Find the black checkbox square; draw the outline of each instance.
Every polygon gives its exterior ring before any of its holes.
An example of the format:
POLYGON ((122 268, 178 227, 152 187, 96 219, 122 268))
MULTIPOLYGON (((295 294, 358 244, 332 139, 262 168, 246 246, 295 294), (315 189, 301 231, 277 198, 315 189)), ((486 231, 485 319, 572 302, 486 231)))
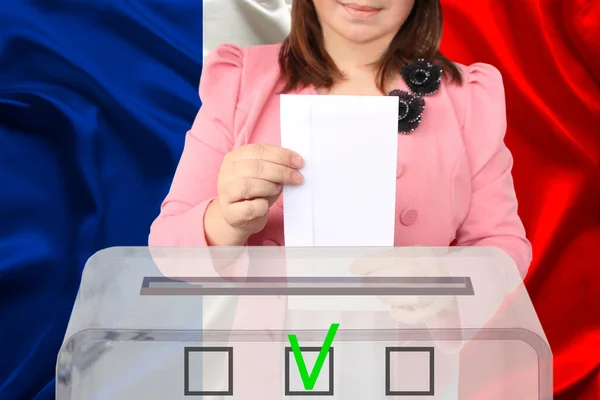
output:
MULTIPOLYGON (((285 385, 285 396, 334 396, 334 350, 333 346, 329 348, 327 358, 318 379, 321 380, 326 373, 328 375, 327 380, 328 385, 326 390, 295 390, 291 388, 291 377, 290 373, 292 373, 291 364, 293 361, 295 373, 299 373, 294 358, 291 347, 285 347, 285 359, 284 363, 285 367, 284 375, 285 385), (325 367, 328 370, 324 371, 325 367)), ((321 347, 301 347, 300 349, 306 360, 307 355, 317 353, 317 354, 321 351, 321 347)), ((310 373, 311 369, 308 362, 306 363, 310 373)))
POLYGON ((385 352, 385 392, 386 396, 434 396, 434 347, 386 347, 385 352), (395 376, 393 381, 391 375, 392 359, 393 355, 404 367, 422 371, 423 379, 427 380, 427 389, 415 388, 420 384, 413 381, 405 382, 402 386, 397 382, 399 377, 395 376), (405 387, 392 387, 394 384, 405 387), (415 364, 421 364, 420 366, 415 364))
MULTIPOLYGON (((233 347, 184 347, 184 396, 233 396, 233 347), (226 357, 228 377, 227 378, 227 388, 224 390, 195 390, 191 389, 191 372, 193 374, 195 353, 203 353, 200 358, 204 355, 210 355, 219 356, 219 353, 225 353, 220 355, 226 357)), ((202 371, 202 364, 206 363, 201 359, 201 365, 199 369, 202 371)))

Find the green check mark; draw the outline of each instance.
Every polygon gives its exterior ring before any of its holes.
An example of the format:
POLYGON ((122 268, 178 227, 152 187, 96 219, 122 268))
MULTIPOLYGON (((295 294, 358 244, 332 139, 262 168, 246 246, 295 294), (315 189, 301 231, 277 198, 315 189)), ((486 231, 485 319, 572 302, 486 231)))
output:
POLYGON ((289 334, 289 340, 293 353, 305 390, 312 390, 315 385, 333 341, 339 326, 339 324, 331 324, 331 325, 315 362, 312 372, 309 375, 296 335, 289 334))

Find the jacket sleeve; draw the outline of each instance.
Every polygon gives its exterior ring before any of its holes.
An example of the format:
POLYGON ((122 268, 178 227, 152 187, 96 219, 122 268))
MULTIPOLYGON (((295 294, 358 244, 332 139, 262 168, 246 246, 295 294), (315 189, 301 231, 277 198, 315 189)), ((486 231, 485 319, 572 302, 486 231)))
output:
POLYGON ((506 110, 504 89, 501 74, 496 68, 487 64, 477 63, 467 67, 465 109, 463 133, 466 153, 471 172, 472 188, 470 207, 467 216, 460 226, 457 233, 457 246, 485 246, 499 248, 509 255, 515 263, 523 278, 526 274, 532 258, 532 249, 521 220, 518 214, 518 204, 513 184, 512 174, 513 158, 504 141, 506 129, 506 110))
POLYGON ((204 230, 204 215, 208 206, 217 196, 217 178, 223 158, 234 146, 238 120, 237 106, 242 73, 243 49, 229 44, 217 46, 209 55, 204 63, 199 89, 202 105, 191 128, 186 134, 184 148, 169 191, 161 206, 160 213, 151 225, 149 239, 149 246, 207 246, 204 230))

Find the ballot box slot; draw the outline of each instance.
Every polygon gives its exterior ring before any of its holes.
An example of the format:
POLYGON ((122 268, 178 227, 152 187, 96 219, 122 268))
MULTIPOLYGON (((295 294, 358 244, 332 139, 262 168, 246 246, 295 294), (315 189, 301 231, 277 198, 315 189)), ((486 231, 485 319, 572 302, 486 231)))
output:
POLYGON ((255 295, 266 296, 270 295, 283 296, 407 296, 423 295, 428 296, 435 295, 470 296, 474 295, 473 285, 469 277, 317 277, 234 277, 230 278, 216 277, 180 277, 176 278, 160 277, 145 277, 142 282, 140 295, 201 295, 205 296, 234 295, 248 296, 255 295))

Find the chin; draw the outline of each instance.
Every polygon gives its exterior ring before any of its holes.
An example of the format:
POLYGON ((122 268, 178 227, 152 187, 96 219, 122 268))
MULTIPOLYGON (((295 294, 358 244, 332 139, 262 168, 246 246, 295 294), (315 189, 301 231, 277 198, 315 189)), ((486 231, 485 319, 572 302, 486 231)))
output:
POLYGON ((347 40, 354 43, 361 44, 372 42, 381 38, 386 35, 378 30, 375 30, 371 27, 357 28, 356 26, 352 26, 338 31, 340 35, 344 37, 347 40))

